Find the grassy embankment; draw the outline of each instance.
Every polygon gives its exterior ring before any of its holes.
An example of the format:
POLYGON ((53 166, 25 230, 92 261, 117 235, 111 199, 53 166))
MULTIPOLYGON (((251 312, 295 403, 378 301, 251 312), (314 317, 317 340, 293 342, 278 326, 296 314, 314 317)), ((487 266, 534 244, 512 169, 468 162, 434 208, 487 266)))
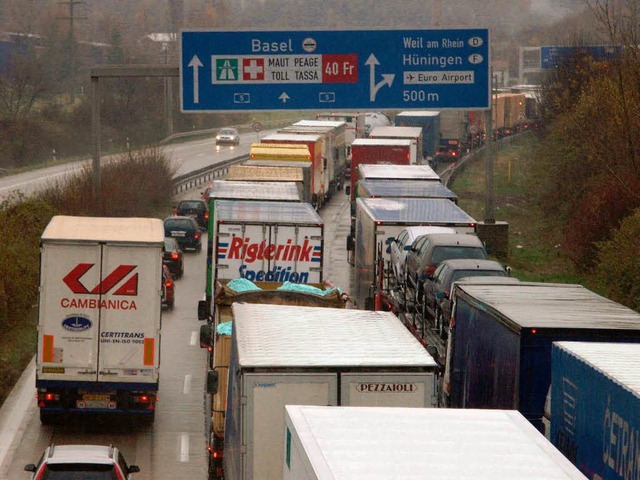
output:
MULTIPOLYGON (((511 145, 497 151, 494 156, 494 190, 495 194, 494 215, 496 221, 506 221, 509 225, 509 257, 501 260, 513 269, 512 275, 522 280, 567 283, 585 283, 585 279, 578 274, 571 263, 562 252, 561 246, 564 227, 561 221, 553 216, 553 212, 542 212, 535 203, 536 192, 531 192, 528 177, 530 164, 535 161, 535 138, 531 136, 512 140, 511 145)), ((458 194, 460 206, 473 217, 480 221, 485 220, 485 187, 486 183, 485 164, 484 160, 477 160, 465 166, 463 174, 458 174, 449 187, 458 194)))

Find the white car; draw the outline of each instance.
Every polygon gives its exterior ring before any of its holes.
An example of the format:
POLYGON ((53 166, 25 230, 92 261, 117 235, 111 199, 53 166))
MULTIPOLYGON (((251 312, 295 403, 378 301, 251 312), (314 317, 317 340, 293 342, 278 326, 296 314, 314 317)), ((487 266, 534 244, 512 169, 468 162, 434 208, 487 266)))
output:
POLYGON ((405 271, 405 263, 407 252, 411 247, 415 239, 419 236, 428 234, 443 233, 457 233, 456 229, 450 227, 434 226, 412 226, 404 229, 394 238, 389 243, 387 252, 391 257, 391 264, 397 283, 404 284, 406 280, 405 271))

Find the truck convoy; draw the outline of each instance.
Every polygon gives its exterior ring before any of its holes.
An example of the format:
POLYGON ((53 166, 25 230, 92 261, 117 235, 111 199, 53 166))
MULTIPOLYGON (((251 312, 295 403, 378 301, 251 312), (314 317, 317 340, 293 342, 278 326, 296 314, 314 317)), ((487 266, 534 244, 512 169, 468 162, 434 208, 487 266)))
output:
POLYGON ((574 466, 517 412, 504 410, 458 410, 372 407, 339 407, 288 405, 285 412, 285 444, 282 480, 333 480, 341 478, 383 479, 438 478, 459 479, 484 478, 530 480, 549 479, 587 479, 574 466))
POLYGON ((358 166, 362 164, 382 164, 409 165, 412 151, 411 141, 404 139, 399 140, 393 139, 375 139, 365 138, 363 139, 356 139, 352 144, 352 148, 350 188, 351 196, 350 201, 354 201, 355 197, 355 184, 357 177, 358 166))
POLYGON ((422 129, 422 163, 426 164, 434 159, 441 135, 440 130, 440 118, 441 112, 435 111, 404 111, 395 115, 394 124, 401 127, 418 127, 422 129))
POLYGON ((422 129, 418 127, 381 126, 379 126, 374 128, 370 131, 369 138, 376 138, 380 139, 384 138, 391 139, 406 139, 411 141, 412 145, 410 160, 409 164, 416 165, 421 165, 423 162, 422 129))
POLYGON ((588 342, 554 342, 551 354, 551 442, 589 478, 608 480, 636 479, 640 473, 638 433, 640 429, 640 390, 638 366, 640 359, 640 344, 588 342))
POLYGON ((295 285, 287 282, 256 282, 250 283, 243 279, 220 280, 216 286, 214 317, 209 322, 201 327, 200 339, 201 347, 206 347, 209 351, 208 368, 215 379, 214 385, 207 398, 207 431, 209 432, 207 445, 209 454, 209 480, 223 478, 224 434, 225 414, 227 401, 228 372, 231 348, 232 328, 233 315, 231 305, 236 302, 256 304, 271 304, 331 308, 344 308, 348 297, 336 288, 328 288, 320 284, 295 285))
POLYGON ((389 271, 388 264, 390 259, 387 249, 389 242, 408 226, 432 225, 453 227, 460 233, 474 233, 476 221, 453 202, 442 198, 358 198, 356 204, 355 238, 347 237, 347 249, 353 251, 355 271, 354 275, 355 303, 359 308, 380 310, 382 307, 385 273, 389 271))
MULTIPOLYGON (((198 308, 210 312, 214 286, 218 280, 230 280, 241 277, 251 281, 268 281, 300 283, 323 283, 323 221, 310 204, 290 201, 215 200, 211 205, 207 249, 207 280, 204 304, 200 302, 198 308)), ((199 312, 200 317, 208 314, 199 312)))
POLYGON ((517 409, 541 431, 545 400, 551 381, 551 346, 553 341, 575 341, 640 342, 640 313, 598 295, 580 285, 524 282, 493 284, 489 281, 484 284, 457 282, 451 294, 453 309, 448 340, 444 382, 445 405, 456 408, 484 408, 517 409))
POLYGON ((419 408, 436 406, 436 361, 392 313, 345 309, 235 303, 232 307, 234 320, 225 429, 224 475, 227 479, 262 480, 282 479, 285 461, 285 405, 293 405, 408 407, 419 408))
POLYGON ((164 228, 161 219, 145 218, 114 218, 54 216, 42 234, 41 241, 38 328, 38 343, 36 359, 37 402, 42 424, 51 423, 66 414, 134 414, 153 422, 155 414, 159 377, 161 321, 162 263, 164 244, 164 228))
MULTIPOLYGON (((229 181, 264 182, 294 182, 297 187, 301 201, 311 203, 312 192, 311 175, 311 162, 296 162, 293 167, 290 163, 278 161, 249 161, 244 164, 230 166, 225 180, 229 181)), ((260 185, 253 184, 250 195, 255 195, 256 190, 262 190, 260 185)))

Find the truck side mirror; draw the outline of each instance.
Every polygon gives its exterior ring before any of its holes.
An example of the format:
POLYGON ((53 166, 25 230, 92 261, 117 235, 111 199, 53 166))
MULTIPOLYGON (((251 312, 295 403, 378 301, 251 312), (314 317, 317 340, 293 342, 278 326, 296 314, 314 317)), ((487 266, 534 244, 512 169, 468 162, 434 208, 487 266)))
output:
POLYGON ((207 380, 206 387, 207 393, 212 395, 216 394, 218 390, 218 386, 219 378, 218 371, 212 370, 207 372, 207 380))
POLYGON ((350 186, 345 186, 345 193, 348 197, 350 194, 350 186))
POLYGON ((346 241, 346 250, 349 251, 353 251, 354 249, 354 240, 352 235, 348 235, 346 241))
POLYGON ((200 348, 208 348, 212 346, 212 340, 213 326, 207 323, 207 324, 200 326, 200 333, 199 337, 200 348))
POLYGON ((197 310, 198 320, 207 320, 209 313, 209 306, 207 301, 205 300, 200 300, 198 303, 197 310))

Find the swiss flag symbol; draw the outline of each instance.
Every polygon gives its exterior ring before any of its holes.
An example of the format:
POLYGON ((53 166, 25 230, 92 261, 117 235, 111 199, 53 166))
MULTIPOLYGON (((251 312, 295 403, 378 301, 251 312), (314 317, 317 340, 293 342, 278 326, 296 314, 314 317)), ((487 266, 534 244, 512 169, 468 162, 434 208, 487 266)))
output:
POLYGON ((265 75, 264 58, 243 58, 242 63, 242 81, 249 81, 264 80, 265 75))

